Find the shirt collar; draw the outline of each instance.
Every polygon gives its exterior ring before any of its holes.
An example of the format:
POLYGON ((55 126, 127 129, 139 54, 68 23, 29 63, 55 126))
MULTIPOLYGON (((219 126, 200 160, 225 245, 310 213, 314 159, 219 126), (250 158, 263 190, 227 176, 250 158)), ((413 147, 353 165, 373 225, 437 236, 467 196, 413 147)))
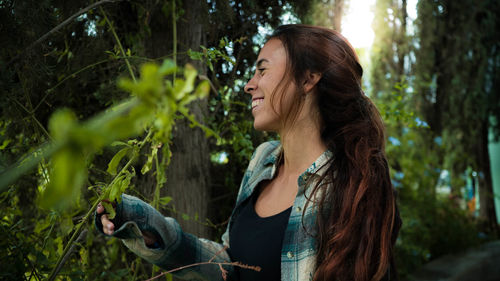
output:
MULTIPOLYGON (((328 149, 320 155, 316 160, 316 161, 309 166, 304 173, 301 174, 301 177, 308 175, 316 174, 316 172, 326 164, 333 155, 334 154, 328 149)), ((277 167, 276 166, 278 160, 281 156, 283 148, 281 142, 266 158, 263 163, 265 166, 269 165, 273 165, 273 169, 272 174, 274 176, 277 167)), ((323 170, 318 172, 322 173, 327 169, 322 169, 323 170)))

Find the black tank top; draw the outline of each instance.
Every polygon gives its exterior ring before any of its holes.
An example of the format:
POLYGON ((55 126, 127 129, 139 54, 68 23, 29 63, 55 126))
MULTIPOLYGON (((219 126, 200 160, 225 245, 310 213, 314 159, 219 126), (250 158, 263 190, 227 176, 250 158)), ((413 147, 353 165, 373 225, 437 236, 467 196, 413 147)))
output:
POLYGON ((236 274, 239 276, 239 281, 277 281, 281 280, 281 252, 284 233, 286 229, 291 211, 291 207, 275 215, 263 218, 258 216, 254 208, 255 203, 259 193, 255 192, 243 203, 241 211, 232 224, 230 231, 230 247, 228 251, 233 262, 237 261, 242 263, 261 267, 260 273, 254 270, 235 267, 236 274))

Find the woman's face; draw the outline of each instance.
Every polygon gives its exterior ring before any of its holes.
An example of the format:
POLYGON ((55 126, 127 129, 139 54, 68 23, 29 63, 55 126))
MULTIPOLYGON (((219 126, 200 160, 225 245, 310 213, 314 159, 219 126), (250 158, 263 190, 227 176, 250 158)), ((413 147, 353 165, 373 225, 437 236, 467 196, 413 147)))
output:
MULTIPOLYGON (((289 108, 294 92, 296 88, 292 81, 290 82, 285 92, 276 88, 285 75, 287 55, 285 49, 279 39, 270 39, 263 47, 260 51, 257 61, 255 74, 245 87, 245 92, 252 96, 252 114, 254 117, 254 128, 261 131, 270 131, 279 132, 283 123, 279 116, 284 116, 284 112, 289 108), (276 96, 271 100, 272 93, 276 91, 276 96), (279 103, 281 99, 283 104, 279 103), (283 97, 280 95, 286 95, 283 97)), ((288 85, 282 85, 283 88, 288 85)))

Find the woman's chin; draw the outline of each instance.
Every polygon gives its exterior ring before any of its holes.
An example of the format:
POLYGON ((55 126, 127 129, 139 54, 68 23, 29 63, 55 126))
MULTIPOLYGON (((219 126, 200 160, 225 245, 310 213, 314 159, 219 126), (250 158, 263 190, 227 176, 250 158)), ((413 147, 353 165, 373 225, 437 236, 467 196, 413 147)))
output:
POLYGON ((254 129, 258 131, 272 132, 276 132, 278 131, 277 128, 275 128, 270 124, 261 123, 254 121, 254 129))

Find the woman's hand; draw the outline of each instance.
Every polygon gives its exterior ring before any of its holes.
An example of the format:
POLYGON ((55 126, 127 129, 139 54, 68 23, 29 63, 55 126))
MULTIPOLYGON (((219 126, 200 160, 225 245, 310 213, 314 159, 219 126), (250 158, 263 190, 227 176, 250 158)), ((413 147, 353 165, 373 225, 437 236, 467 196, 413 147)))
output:
POLYGON ((99 203, 96 211, 98 215, 101 214, 102 214, 101 218, 101 222, 103 226, 103 232, 108 235, 112 235, 114 231, 115 226, 113 222, 110 221, 107 214, 103 213, 105 212, 105 210, 104 206, 100 203, 99 203))
MULTIPOLYGON (((101 222, 103 226, 103 232, 108 235, 112 235, 114 233, 115 227, 114 223, 109 219, 108 214, 105 213, 105 209, 103 205, 99 203, 96 211, 98 215, 102 214, 101 218, 101 222)), ((141 231, 146 245, 149 247, 153 247, 157 245, 155 245, 158 241, 158 239, 152 232, 148 231, 141 231)))

